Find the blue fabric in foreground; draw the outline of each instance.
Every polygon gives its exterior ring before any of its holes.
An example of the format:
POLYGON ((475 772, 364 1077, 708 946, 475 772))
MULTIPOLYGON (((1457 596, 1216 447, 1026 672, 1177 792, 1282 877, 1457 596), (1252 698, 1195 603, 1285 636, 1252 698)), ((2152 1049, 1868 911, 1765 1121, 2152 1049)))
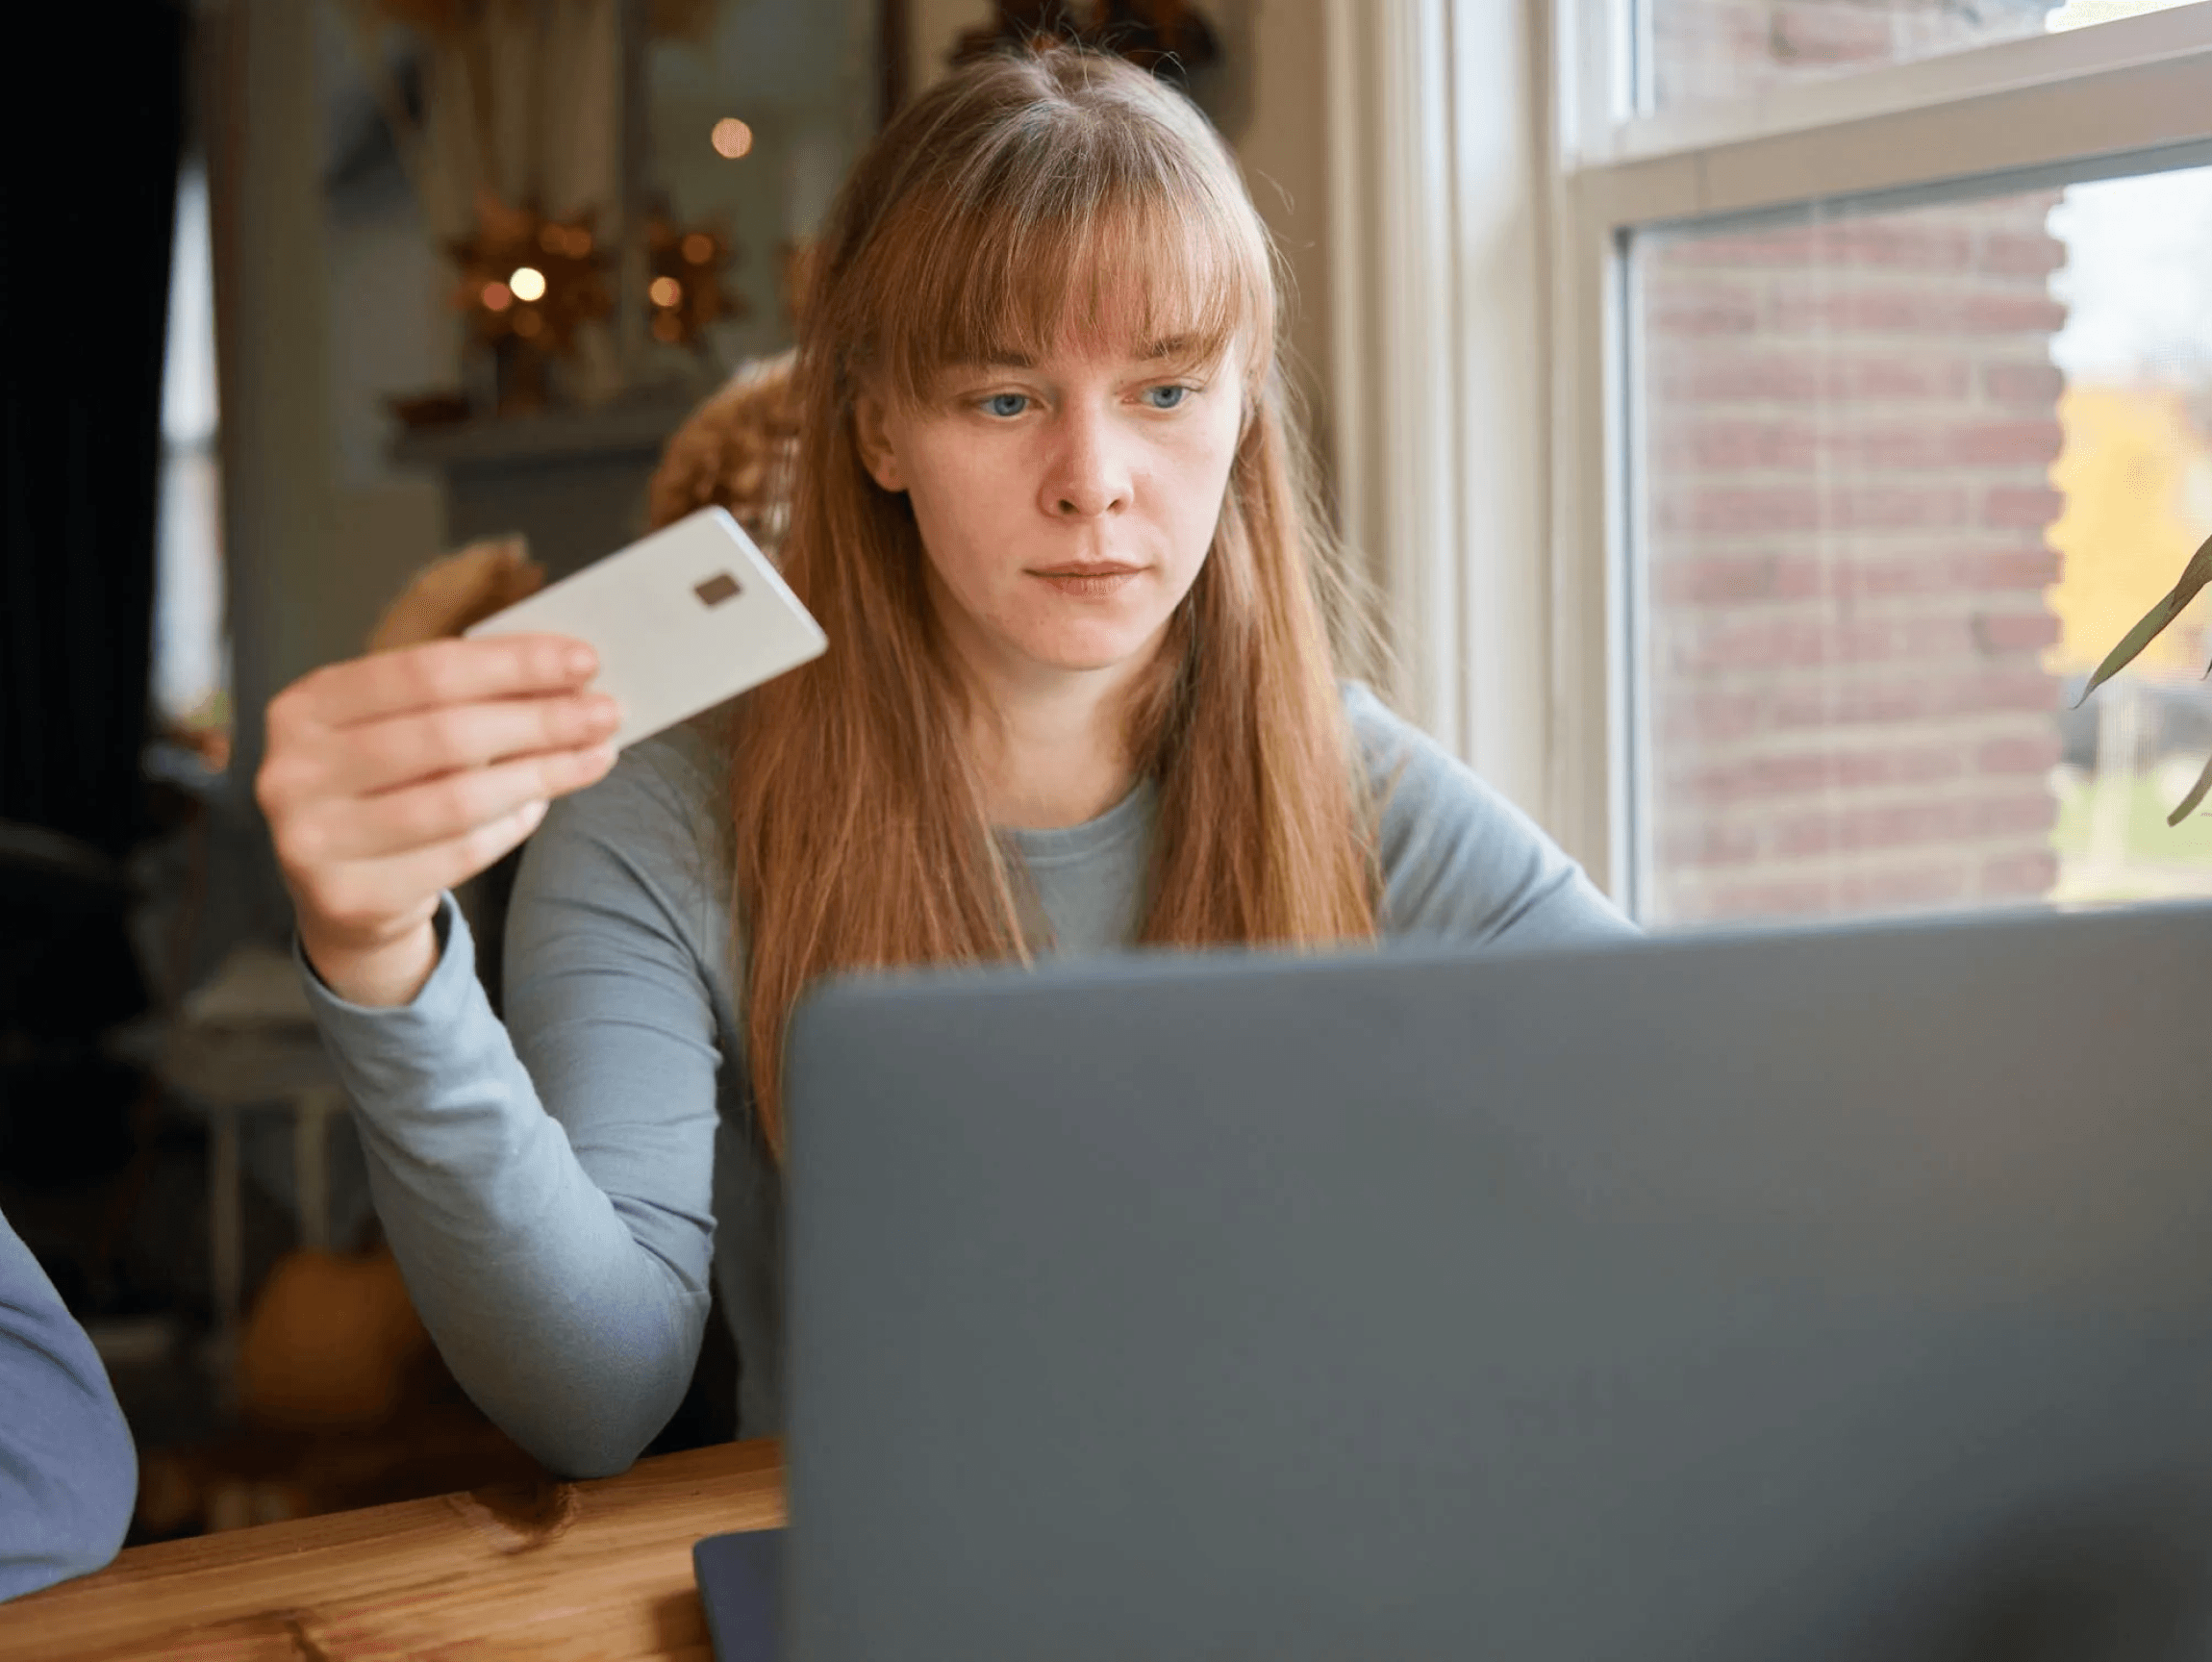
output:
POLYGON ((136 1500, 137 1464, 135 1446, 103 1365, 87 1333, 67 1312, 50 1279, 4 1217, 0 1217, 0 1600, 101 1568, 114 1557, 128 1527, 136 1500))

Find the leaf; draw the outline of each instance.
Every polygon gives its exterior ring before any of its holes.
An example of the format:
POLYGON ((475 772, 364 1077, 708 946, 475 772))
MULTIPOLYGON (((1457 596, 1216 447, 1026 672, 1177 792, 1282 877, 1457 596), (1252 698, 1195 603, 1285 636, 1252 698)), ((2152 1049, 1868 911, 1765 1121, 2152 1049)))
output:
POLYGON ((2189 562, 2174 588, 2149 610, 2099 665, 2074 707, 2078 708, 2099 685, 2129 663, 2166 627, 2170 624, 2212 579, 2212 538, 2208 538, 2189 562))
POLYGON ((2208 761, 2204 769, 2183 800, 2168 817, 2169 826, 2176 826, 2195 810, 2212 789, 2212 761, 2208 761))

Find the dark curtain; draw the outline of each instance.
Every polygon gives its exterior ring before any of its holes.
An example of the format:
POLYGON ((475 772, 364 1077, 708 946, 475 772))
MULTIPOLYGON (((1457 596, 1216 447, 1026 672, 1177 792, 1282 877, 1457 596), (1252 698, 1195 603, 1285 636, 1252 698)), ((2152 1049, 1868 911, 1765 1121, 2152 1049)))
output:
POLYGON ((140 829, 139 764, 146 724, 162 383, 170 249, 183 127, 186 21, 179 7, 143 0, 138 5, 13 8, 4 26, 19 80, 21 139, 7 146, 0 207, 0 819, 61 831, 113 856, 125 852, 140 829))
POLYGON ((0 160, 0 1179, 43 1189, 113 1171, 129 1151, 126 1111, 140 1088, 132 1070, 103 1053, 99 1035, 146 1008, 146 991, 125 931, 130 895, 122 860, 145 829, 141 768, 147 716, 161 405, 170 252, 184 120, 187 17, 178 6, 141 0, 121 6, 9 7, 0 25, 17 83, 11 138, 0 160))

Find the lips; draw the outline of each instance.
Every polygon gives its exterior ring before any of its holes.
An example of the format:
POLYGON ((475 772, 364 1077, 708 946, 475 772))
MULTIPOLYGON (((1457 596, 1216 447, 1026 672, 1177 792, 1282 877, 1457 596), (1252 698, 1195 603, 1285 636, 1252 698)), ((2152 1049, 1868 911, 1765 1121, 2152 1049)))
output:
POLYGON ((1063 565, 1049 568, 1034 569, 1029 573, 1066 595, 1081 598, 1105 598, 1116 594, 1142 574, 1144 567, 1116 562, 1063 565))

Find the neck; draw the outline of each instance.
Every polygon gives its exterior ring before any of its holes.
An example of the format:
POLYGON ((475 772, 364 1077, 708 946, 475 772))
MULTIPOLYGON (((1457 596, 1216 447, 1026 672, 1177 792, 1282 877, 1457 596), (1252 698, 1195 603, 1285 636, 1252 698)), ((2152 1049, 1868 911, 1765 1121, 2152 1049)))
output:
POLYGON ((1127 725, 1131 695, 1140 688, 1169 635, 1166 625, 1124 662, 1094 669, 1058 669, 993 651, 988 642, 959 626, 957 608, 940 608, 953 660, 971 695, 968 742, 990 825, 1006 830, 1063 829, 1094 818, 1120 801, 1136 781, 1127 725))
POLYGON ((1051 686, 1030 686, 1018 694, 1002 689, 982 700, 971 740, 990 822, 1004 829, 1054 829, 1080 824, 1109 810, 1126 794, 1134 781, 1124 716, 1130 676, 1121 666, 1114 669, 1058 675, 1051 686))

